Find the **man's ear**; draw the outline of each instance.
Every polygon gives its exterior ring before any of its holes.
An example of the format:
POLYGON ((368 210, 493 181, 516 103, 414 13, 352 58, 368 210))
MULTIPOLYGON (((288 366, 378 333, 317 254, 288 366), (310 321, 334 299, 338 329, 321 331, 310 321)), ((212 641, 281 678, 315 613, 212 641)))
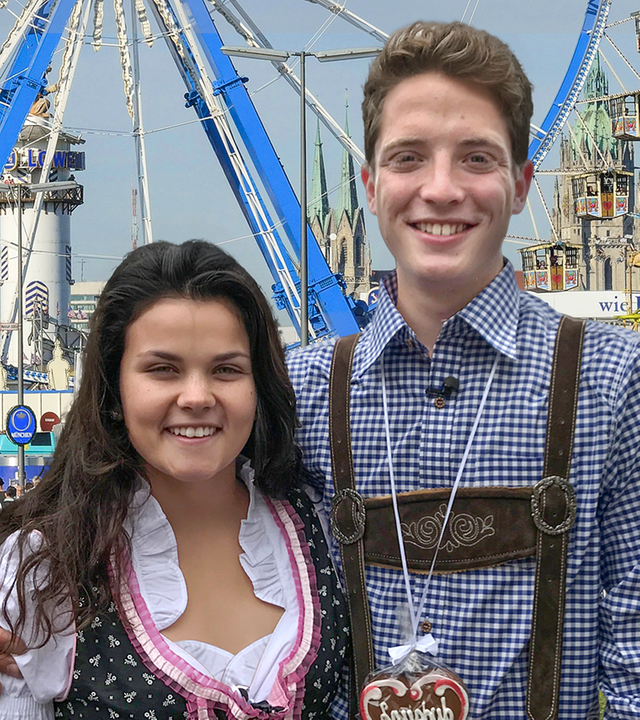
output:
POLYGON ((361 177, 365 187, 368 206, 373 215, 377 214, 376 208, 375 185, 375 178, 374 173, 369 164, 366 163, 361 166, 361 177))
POLYGON ((527 197, 534 173, 534 167, 532 162, 528 160, 520 167, 516 170, 515 191, 512 210, 512 214, 517 214, 521 212, 525 206, 527 197))

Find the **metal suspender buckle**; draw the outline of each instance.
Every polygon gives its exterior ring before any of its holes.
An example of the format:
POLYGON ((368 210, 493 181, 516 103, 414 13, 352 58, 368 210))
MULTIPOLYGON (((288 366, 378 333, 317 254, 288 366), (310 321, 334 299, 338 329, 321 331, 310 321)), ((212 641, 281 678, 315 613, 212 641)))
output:
POLYGON ((534 486, 531 501, 531 511, 534 522, 539 531, 548 535, 560 535, 570 530, 576 519, 577 503, 574 488, 567 479, 555 475, 545 477, 534 486))
POLYGON ((364 499, 358 492, 351 488, 344 488, 335 494, 332 500, 330 516, 332 533, 339 543, 349 545, 355 543, 364 536, 366 520, 366 512, 364 499))

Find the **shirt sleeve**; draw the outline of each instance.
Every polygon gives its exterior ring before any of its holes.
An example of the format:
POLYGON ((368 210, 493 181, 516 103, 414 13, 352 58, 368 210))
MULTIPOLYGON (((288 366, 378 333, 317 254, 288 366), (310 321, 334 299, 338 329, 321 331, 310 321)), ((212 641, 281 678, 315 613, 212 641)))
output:
POLYGON ((600 684, 608 703, 605 719, 610 720, 640 718, 640 460, 638 426, 640 419, 640 362, 637 343, 630 343, 629 352, 630 360, 623 364, 613 416, 614 428, 608 461, 604 473, 600 499, 601 571, 603 589, 600 607, 600 684))
MULTIPOLYGON (((50 614, 59 630, 41 647, 35 647, 40 644, 39 632, 34 632, 33 607, 29 605, 22 638, 30 649, 14 658, 23 675, 22 680, 1 675, 2 691, 0 695, 0 720, 54 720, 53 700, 65 697, 70 686, 75 650, 75 629, 73 624, 68 625, 70 606, 56 610, 52 607, 50 614)), ((18 533, 14 533, 5 542, 0 550, 0 608, 7 599, 7 613, 13 622, 18 616, 17 593, 13 587, 19 564, 19 553, 17 543, 18 533)), ((27 598, 31 597, 34 588, 44 577, 47 570, 43 567, 27 576, 26 589, 27 598)), ((29 537, 29 550, 34 551, 41 543, 41 536, 34 532, 29 537)), ((8 630, 8 624, 4 614, 0 611, 0 627, 8 630)))
POLYGON ((328 429, 317 419, 328 417, 328 393, 329 377, 328 370, 330 366, 332 347, 323 341, 312 347, 297 348, 287 353, 288 373, 296 395, 296 406, 299 425, 296 435, 296 440, 303 454, 303 472, 302 481, 321 496, 324 492, 326 479, 321 468, 324 453, 329 454, 328 429), (322 362, 317 358, 318 352, 322 353, 322 362), (324 372, 323 364, 328 366, 324 372))

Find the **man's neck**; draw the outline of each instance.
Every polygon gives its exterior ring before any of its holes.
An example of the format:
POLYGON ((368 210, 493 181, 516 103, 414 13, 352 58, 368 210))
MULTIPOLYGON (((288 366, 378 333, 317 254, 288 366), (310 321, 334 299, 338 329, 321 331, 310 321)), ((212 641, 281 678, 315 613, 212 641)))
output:
POLYGON ((397 277, 398 287, 397 308, 407 324, 411 327, 419 341, 432 353, 434 346, 444 322, 468 304, 488 283, 484 284, 479 288, 443 286, 435 287, 412 282, 398 270, 397 277))

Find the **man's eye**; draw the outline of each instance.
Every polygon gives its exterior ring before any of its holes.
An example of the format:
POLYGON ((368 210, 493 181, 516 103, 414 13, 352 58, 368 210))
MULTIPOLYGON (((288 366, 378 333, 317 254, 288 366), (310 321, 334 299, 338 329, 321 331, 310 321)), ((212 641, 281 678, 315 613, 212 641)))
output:
POLYGON ((392 168, 397 169, 405 170, 414 168, 421 160, 417 154, 410 152, 404 152, 396 155, 391 158, 388 163, 392 168))
POLYGON ((466 164, 471 167, 478 170, 488 170, 493 168, 496 164, 495 158, 485 153, 472 153, 466 157, 466 164))

